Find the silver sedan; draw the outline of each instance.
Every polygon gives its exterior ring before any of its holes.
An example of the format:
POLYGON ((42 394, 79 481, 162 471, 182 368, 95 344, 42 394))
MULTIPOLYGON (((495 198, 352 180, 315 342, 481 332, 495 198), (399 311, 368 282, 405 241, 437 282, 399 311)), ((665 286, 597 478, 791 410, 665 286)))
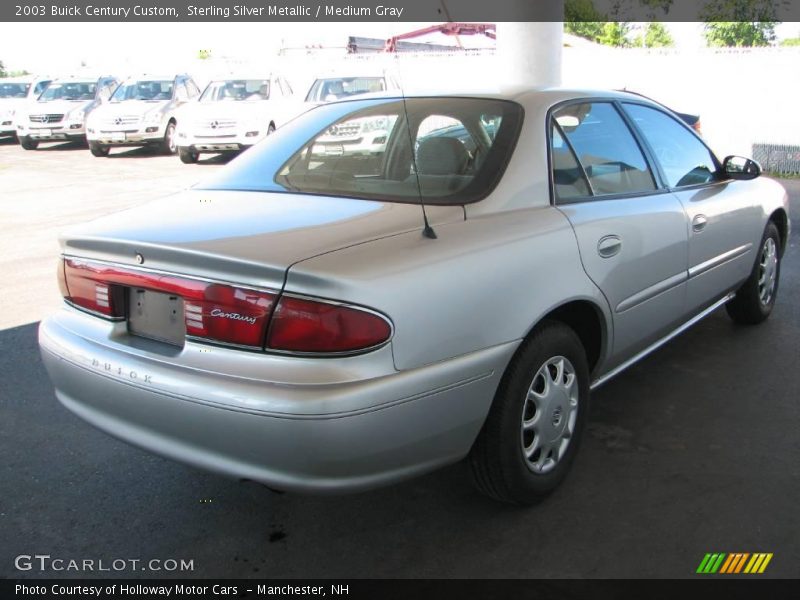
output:
POLYGON ((40 325, 40 348, 59 400, 79 417, 119 438, 172 459, 283 490, 338 493, 389 484, 468 457, 478 488, 495 499, 522 504, 535 503, 561 483, 574 459, 587 420, 589 392, 723 304, 735 322, 754 324, 768 318, 776 300, 781 260, 789 234, 788 199, 781 185, 760 175, 759 164, 742 157, 717 158, 698 135, 665 107, 635 94, 573 90, 532 90, 508 95, 362 98, 319 106, 284 127, 201 184, 181 194, 87 224, 63 235, 59 277, 65 306, 40 325), (348 152, 349 131, 376 131, 382 136, 367 153, 348 152))

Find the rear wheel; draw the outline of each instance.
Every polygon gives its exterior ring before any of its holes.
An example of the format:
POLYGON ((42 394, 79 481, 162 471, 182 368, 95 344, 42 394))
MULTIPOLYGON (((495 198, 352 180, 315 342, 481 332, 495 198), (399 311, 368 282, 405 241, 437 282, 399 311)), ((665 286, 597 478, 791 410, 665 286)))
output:
POLYGON ((170 121, 167 126, 163 140, 161 143, 161 151, 166 154, 174 155, 177 151, 177 146, 175 136, 175 132, 176 126, 174 122, 170 121))
POLYGON ((780 271, 780 235, 776 226, 773 222, 769 222, 765 230, 754 267, 748 279, 737 292, 735 297, 725 305, 729 315, 735 322, 743 324, 758 324, 767 319, 773 310, 778 290, 780 271))
POLYGON ((96 157, 105 157, 109 155, 110 151, 110 147, 100 144, 96 142, 89 142, 89 149, 92 155, 96 157))
POLYGON ((179 157, 182 162, 186 164, 191 164, 196 163, 199 159, 199 153, 188 148, 179 147, 178 150, 179 157))
POLYGON ((576 454, 588 414, 589 372, 585 351, 578 337, 572 329, 558 322, 545 322, 536 329, 520 348, 506 370, 486 421, 471 451, 470 460, 474 481, 481 492, 497 500, 522 505, 535 504, 553 491, 565 477, 576 454))
POLYGON ((23 149, 28 150, 34 150, 38 148, 39 142, 33 139, 29 136, 19 136, 19 142, 23 149))

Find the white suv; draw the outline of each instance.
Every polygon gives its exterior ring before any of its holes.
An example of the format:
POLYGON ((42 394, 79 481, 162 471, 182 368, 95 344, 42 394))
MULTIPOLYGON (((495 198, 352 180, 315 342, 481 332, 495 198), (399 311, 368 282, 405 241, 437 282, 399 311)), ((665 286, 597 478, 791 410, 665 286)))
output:
POLYGON ((27 75, 27 76, 4 78, 0 79, 0 137, 15 136, 17 132, 17 126, 18 114, 26 104, 39 96, 51 81, 50 77, 38 77, 27 75))
POLYGON ((293 93, 291 86, 283 77, 272 75, 255 77, 231 77, 212 81, 204 90, 198 101, 188 104, 181 109, 176 133, 178 150, 181 161, 188 164, 197 162, 200 154, 206 152, 236 152, 244 150, 257 143, 294 116, 297 111, 296 103, 292 103, 293 93))
POLYGON ((76 141, 85 143, 86 137, 85 122, 88 114, 109 98, 119 84, 118 79, 112 76, 59 78, 50 83, 39 96, 36 101, 28 103, 19 113, 17 124, 17 133, 21 146, 27 150, 35 150, 41 141, 76 141))
POLYGON ((92 155, 100 157, 107 156, 112 146, 157 146, 163 153, 173 154, 178 150, 175 141, 175 131, 177 123, 177 109, 199 95, 199 88, 188 75, 156 76, 147 75, 128 79, 118 87, 108 102, 92 112, 87 121, 87 138, 92 155))

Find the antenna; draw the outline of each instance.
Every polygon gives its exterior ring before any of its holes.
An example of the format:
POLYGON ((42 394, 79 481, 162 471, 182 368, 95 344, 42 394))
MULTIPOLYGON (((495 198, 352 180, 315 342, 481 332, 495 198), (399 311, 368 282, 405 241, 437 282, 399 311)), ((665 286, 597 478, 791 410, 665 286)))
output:
MULTIPOLYGON (((424 225, 423 236, 430 239, 436 239, 439 238, 430 224, 428 219, 424 202, 418 170, 414 150, 414 141, 411 133, 409 113, 407 107, 406 99, 402 79, 399 68, 397 69, 398 79, 400 84, 400 88, 405 116, 406 124, 406 129, 408 133, 410 148, 411 160, 415 175, 424 225)), ((395 56, 395 61, 398 59, 395 56)))

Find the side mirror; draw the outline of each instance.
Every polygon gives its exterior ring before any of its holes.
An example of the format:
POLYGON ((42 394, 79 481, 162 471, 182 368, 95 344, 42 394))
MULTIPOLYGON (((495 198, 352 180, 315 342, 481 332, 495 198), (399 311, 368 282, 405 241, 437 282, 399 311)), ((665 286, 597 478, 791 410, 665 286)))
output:
POLYGON ((761 175, 762 169, 758 162, 751 159, 739 156, 732 155, 726 157, 723 162, 723 169, 725 173, 730 179, 743 180, 749 180, 754 179, 761 175))

